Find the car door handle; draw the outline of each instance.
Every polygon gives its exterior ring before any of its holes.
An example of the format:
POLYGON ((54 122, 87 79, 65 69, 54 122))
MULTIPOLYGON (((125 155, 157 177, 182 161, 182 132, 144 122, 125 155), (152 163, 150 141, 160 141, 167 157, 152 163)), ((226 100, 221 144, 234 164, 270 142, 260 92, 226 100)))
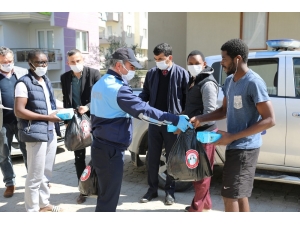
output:
POLYGON ((294 112, 293 111, 292 116, 296 117, 300 117, 300 112, 294 112))

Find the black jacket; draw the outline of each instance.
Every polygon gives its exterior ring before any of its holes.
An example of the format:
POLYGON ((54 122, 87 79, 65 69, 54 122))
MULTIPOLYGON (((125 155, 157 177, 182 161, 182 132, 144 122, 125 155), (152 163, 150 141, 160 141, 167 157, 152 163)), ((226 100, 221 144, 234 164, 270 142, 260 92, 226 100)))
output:
MULTIPOLYGON (((100 71, 89 67, 84 67, 82 72, 81 91, 80 95, 81 97, 80 101, 82 106, 87 106, 90 108, 91 95, 91 91, 94 84, 101 78, 100 71)), ((61 75, 61 83, 63 98, 63 104, 64 108, 72 108, 72 79, 73 71, 71 70, 61 75)), ((89 116, 90 116, 90 112, 85 113, 89 116)), ((67 123, 67 121, 64 122, 67 123)))
MULTIPOLYGON (((189 75, 187 71, 183 68, 173 63, 171 70, 170 81, 168 91, 168 112, 177 115, 181 113, 184 110, 186 97, 186 91, 188 84, 189 79, 189 75)), ((148 71, 146 75, 144 84, 143 89, 139 96, 143 101, 148 102, 150 106, 154 107, 156 100, 157 96, 157 92, 159 80, 159 76, 160 70, 156 67, 154 67, 148 71)))

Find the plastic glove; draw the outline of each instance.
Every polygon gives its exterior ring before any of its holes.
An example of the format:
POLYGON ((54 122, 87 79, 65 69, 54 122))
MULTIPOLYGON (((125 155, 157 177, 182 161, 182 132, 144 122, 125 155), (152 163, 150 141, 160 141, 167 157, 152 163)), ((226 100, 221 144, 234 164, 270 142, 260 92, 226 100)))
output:
POLYGON ((176 125, 181 131, 185 132, 188 128, 189 126, 192 130, 194 128, 192 124, 187 121, 189 121, 189 117, 186 115, 179 115, 179 120, 177 125, 176 125))

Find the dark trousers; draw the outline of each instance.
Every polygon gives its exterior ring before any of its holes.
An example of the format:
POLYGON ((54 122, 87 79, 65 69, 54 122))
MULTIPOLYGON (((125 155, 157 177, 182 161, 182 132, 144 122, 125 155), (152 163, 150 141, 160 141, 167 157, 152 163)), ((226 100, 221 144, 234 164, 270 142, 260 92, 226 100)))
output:
MULTIPOLYGON (((148 183, 149 187, 148 192, 152 193, 157 192, 158 188, 158 174, 160 163, 160 159, 162 151, 163 143, 165 148, 166 154, 166 160, 168 160, 169 153, 172 147, 178 136, 172 133, 167 132, 167 126, 158 126, 149 124, 148 135, 148 173, 148 183)), ((165 188, 165 192, 171 194, 174 198, 175 186, 175 181, 168 175, 167 175, 165 188)))
MULTIPOLYGON (((212 209, 212 203, 209 190, 210 189, 211 177, 207 177, 209 178, 203 178, 205 179, 199 181, 193 182, 194 190, 195 191, 195 195, 192 201, 191 206, 189 210, 191 212, 202 212, 203 209, 212 209)), ((211 144, 203 144, 205 150, 211 166, 212 171, 213 170, 214 160, 215 149, 215 145, 211 144)))
POLYGON ((97 203, 95 211, 98 212, 115 212, 117 207, 118 202, 120 193, 123 174, 123 168, 124 162, 123 158, 124 154, 124 149, 122 150, 105 144, 101 144, 97 143, 97 148, 92 144, 91 151, 91 155, 92 163, 97 175, 98 181, 98 192, 97 203))
POLYGON ((86 166, 85 158, 86 156, 86 149, 80 149, 82 150, 78 150, 74 151, 75 161, 75 166, 78 179, 78 182, 86 166))
POLYGON ((15 185, 15 174, 13 169, 13 165, 11 159, 11 146, 14 134, 19 143, 20 149, 23 155, 23 158, 26 169, 27 169, 27 155, 26 146, 24 142, 19 141, 17 123, 3 123, 3 126, 0 133, 1 133, 0 140, 0 165, 3 176, 3 182, 4 182, 6 186, 10 186, 15 185))

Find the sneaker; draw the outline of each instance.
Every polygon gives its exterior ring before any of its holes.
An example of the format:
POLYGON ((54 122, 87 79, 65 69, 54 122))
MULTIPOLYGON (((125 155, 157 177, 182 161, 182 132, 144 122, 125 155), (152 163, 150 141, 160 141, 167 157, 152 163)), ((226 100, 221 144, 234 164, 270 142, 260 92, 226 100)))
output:
POLYGON ((140 203, 146 203, 150 201, 154 198, 158 197, 158 193, 157 192, 153 193, 148 192, 140 199, 140 203))
POLYGON ((184 211, 187 212, 189 212, 189 210, 191 206, 187 206, 184 211))

